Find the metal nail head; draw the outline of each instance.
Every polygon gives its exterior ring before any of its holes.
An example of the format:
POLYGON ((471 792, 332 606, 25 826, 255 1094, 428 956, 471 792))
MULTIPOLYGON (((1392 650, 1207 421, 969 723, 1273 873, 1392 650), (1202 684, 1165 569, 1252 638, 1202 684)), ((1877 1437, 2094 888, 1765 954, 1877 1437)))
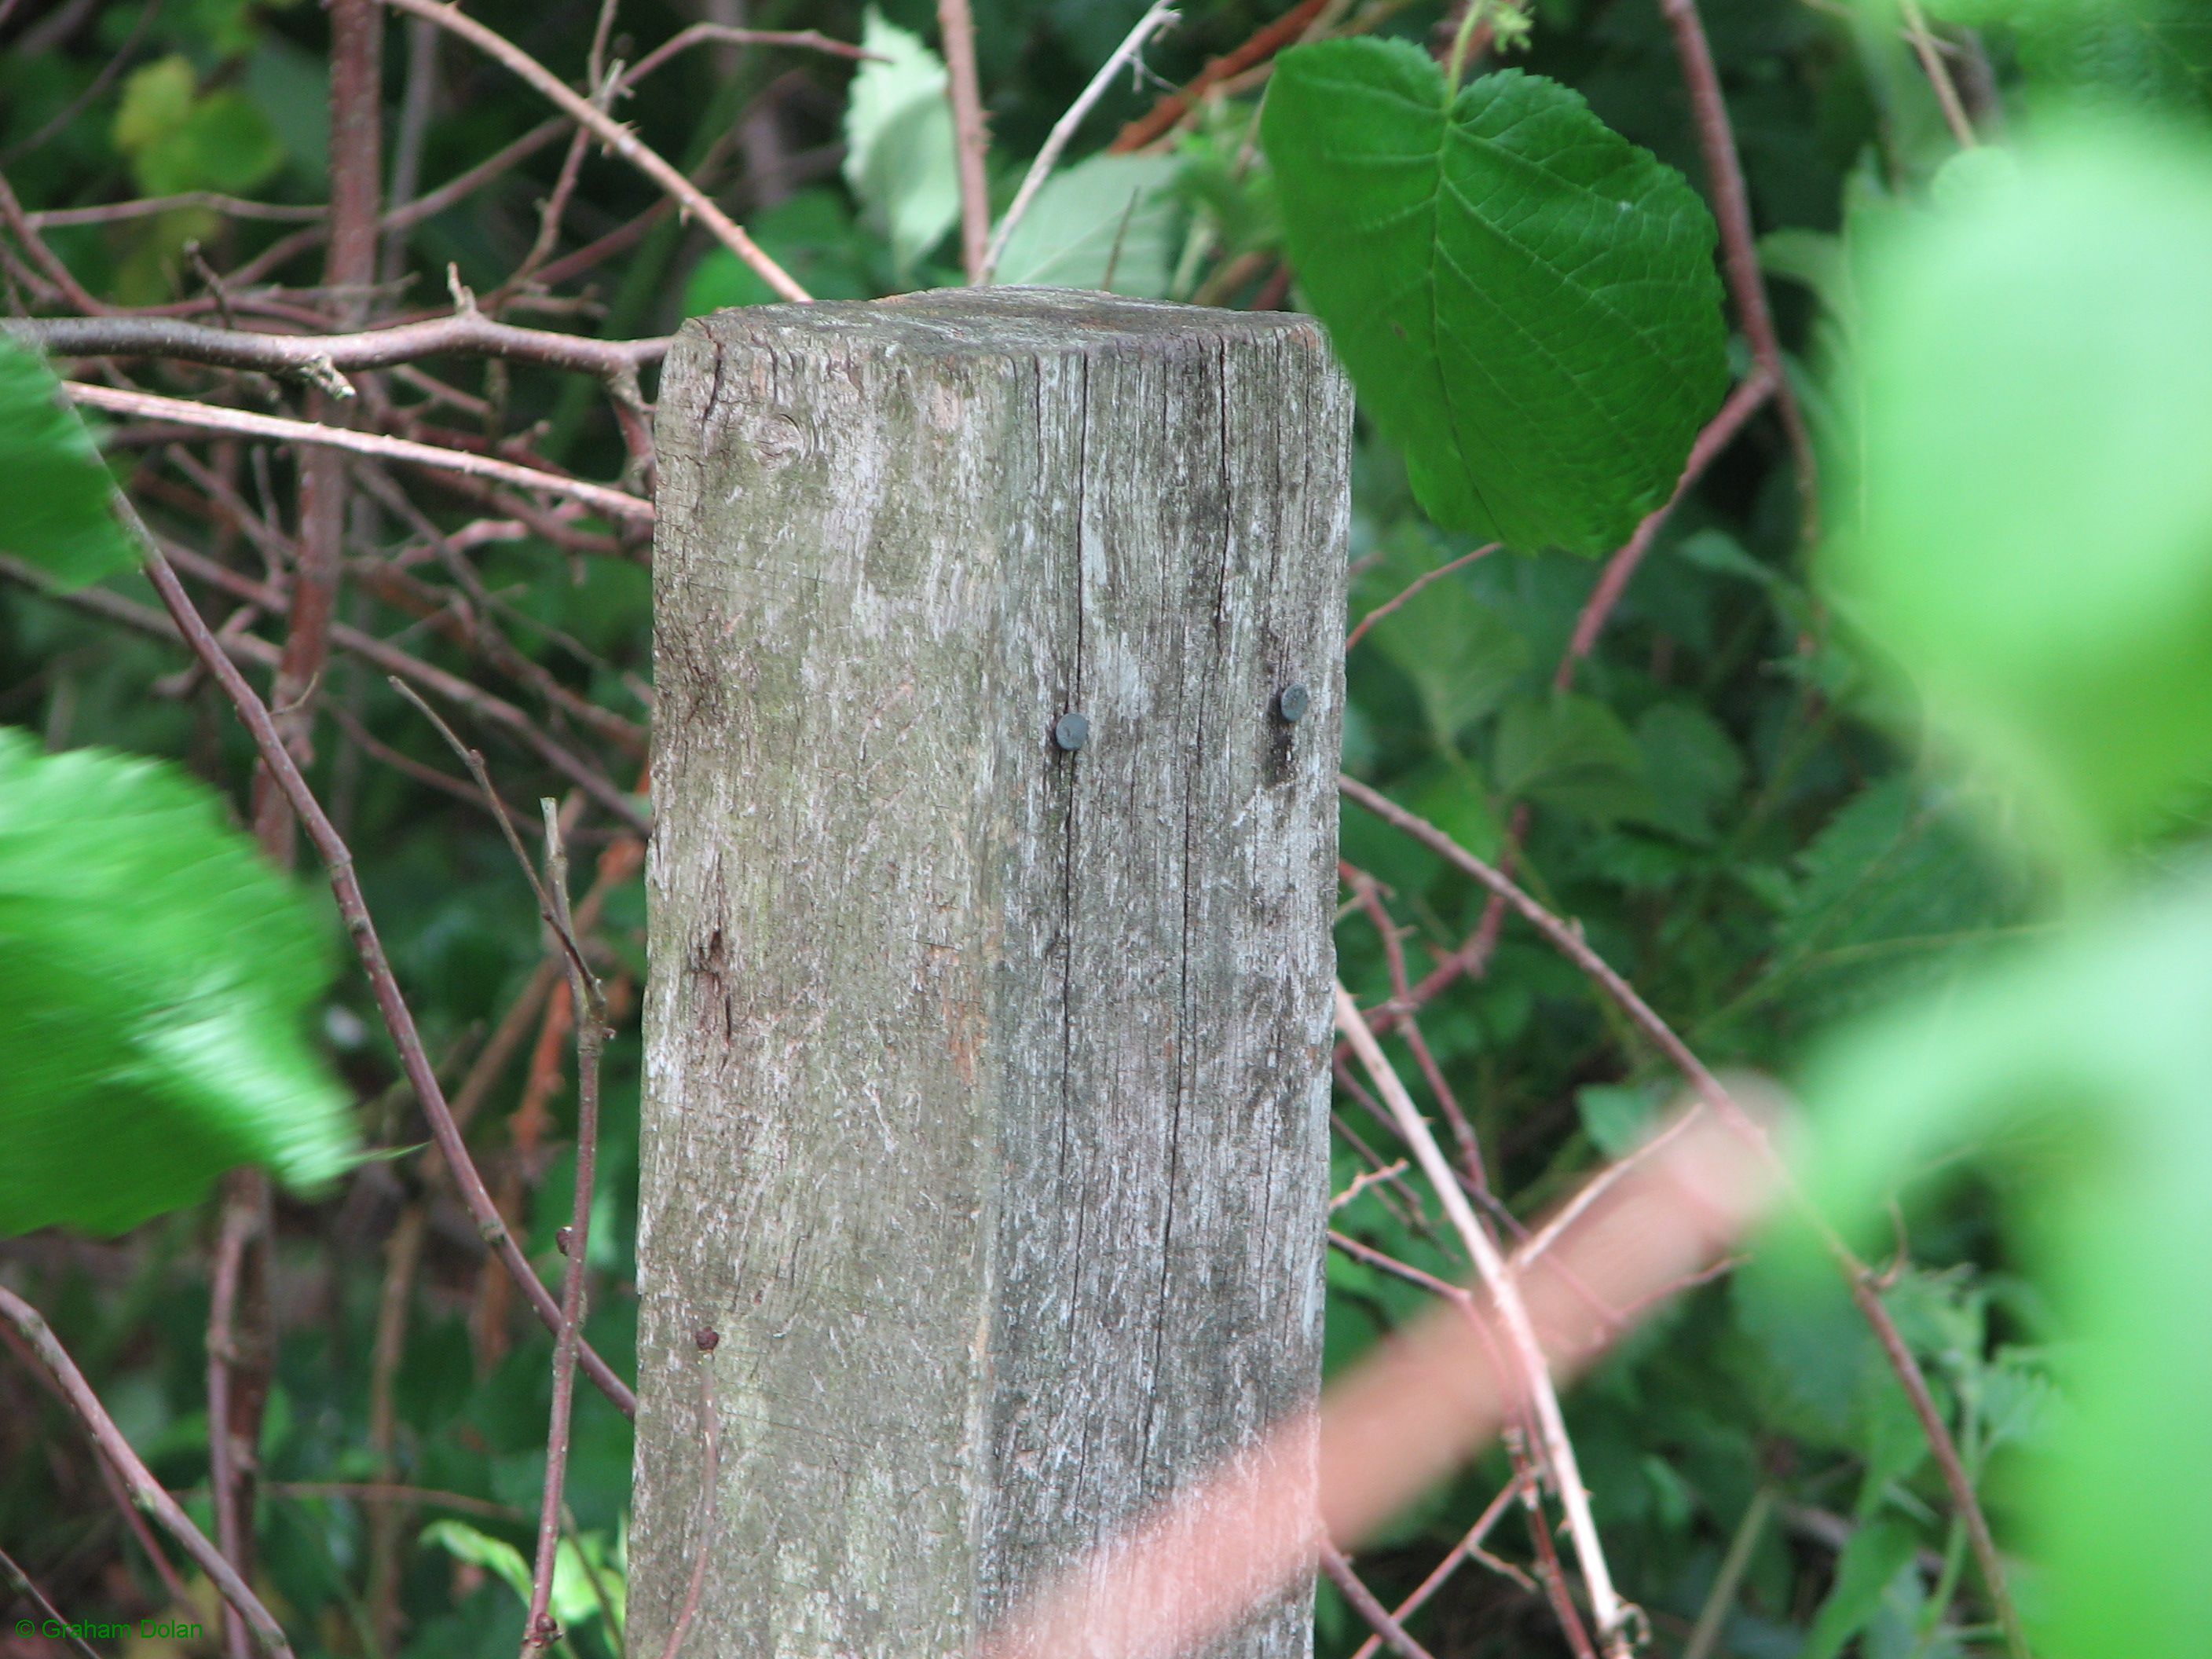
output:
POLYGON ((1090 723, 1083 714, 1072 712, 1062 715, 1056 720, 1053 728, 1054 741, 1061 750, 1071 752, 1080 750, 1087 741, 1090 731, 1090 723))
POLYGON ((1287 723, 1297 723, 1307 711, 1311 699, 1304 684, 1298 683, 1286 687, 1278 696, 1278 710, 1282 719, 1287 723))

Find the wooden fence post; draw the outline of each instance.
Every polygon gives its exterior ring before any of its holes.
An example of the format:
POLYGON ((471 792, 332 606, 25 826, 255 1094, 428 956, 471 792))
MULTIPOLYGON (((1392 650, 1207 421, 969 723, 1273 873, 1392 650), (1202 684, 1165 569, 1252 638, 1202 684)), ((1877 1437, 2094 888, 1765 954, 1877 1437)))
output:
MULTIPOLYGON (((684 326, 661 383, 650 956, 641 1182, 640 1376, 629 1650, 654 1659, 684 1613, 684 1659, 915 1659, 957 1655, 1032 1586, 1315 1395, 1321 1323, 1350 395, 1314 322, 1052 290, 1003 289, 726 312, 684 326)), ((1310 1652, 1310 1593, 1301 1585, 1211 1652, 1273 1659, 1310 1652)))

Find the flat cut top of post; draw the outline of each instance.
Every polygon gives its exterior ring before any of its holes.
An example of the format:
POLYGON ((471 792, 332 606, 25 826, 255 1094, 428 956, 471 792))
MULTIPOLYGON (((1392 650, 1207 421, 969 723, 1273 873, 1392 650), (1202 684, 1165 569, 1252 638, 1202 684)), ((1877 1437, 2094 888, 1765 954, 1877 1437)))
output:
POLYGON ((885 300, 748 307, 715 313, 705 320, 709 335, 720 339, 769 342, 795 336, 836 339, 939 356, 993 357, 1103 351, 1127 352, 1187 344, 1290 339, 1323 350, 1323 335, 1313 319, 1291 313, 1235 311, 1130 298, 1097 290, 1010 286, 927 291, 885 300))

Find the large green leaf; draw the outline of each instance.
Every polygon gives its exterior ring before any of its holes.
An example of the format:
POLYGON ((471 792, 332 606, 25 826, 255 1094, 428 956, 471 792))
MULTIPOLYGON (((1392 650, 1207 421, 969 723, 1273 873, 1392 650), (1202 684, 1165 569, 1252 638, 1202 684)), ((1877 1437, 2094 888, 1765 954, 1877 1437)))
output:
POLYGON ((1354 40, 1300 47, 1279 58, 1262 121, 1262 137, 1276 177, 1291 252, 1308 301, 1327 325, 1373 419, 1403 451, 1422 506, 1441 524, 1528 549, 1554 544, 1585 555, 1611 550, 1671 491, 1696 433, 1724 391, 1723 330, 1711 216, 1682 177, 1608 130, 1571 90, 1513 70, 1493 74, 1449 95, 1438 67, 1411 43, 1354 40))
POLYGON ((40 357, 0 332, 0 484, 7 493, 7 511, 0 516, 0 550, 33 563, 64 588, 79 587, 133 565, 136 553, 109 509, 114 485, 78 417, 64 404, 54 378, 40 357))
POLYGON ((0 728, 0 1237, 60 1223, 110 1234, 198 1199, 221 1171, 243 1164, 264 1164, 292 1186, 313 1186, 341 1173, 354 1152, 346 1097, 303 1040, 302 1022, 331 980, 325 936, 299 896, 222 817, 213 793, 169 765, 88 750, 47 757, 25 734, 0 728))
POLYGON ((861 45, 872 57, 854 77, 845 120, 845 178, 862 205, 870 228, 890 239, 894 265, 902 276, 941 241, 957 221, 960 211, 953 122, 946 95, 947 72, 942 60, 915 34, 887 21, 872 7, 866 18, 861 45))
POLYGON ((2110 114, 2047 130, 2026 146, 2014 178, 1984 177, 1940 210, 1896 219, 1870 258, 1858 358, 1865 389, 1859 442, 1833 458, 1838 534, 1824 556, 1830 592, 1898 662, 1945 736, 2010 781, 2040 811, 2032 819, 2075 854, 2152 829, 2212 777, 2212 307, 2204 303, 2203 273, 2212 269, 2212 145, 2178 127, 2128 124, 2110 114))

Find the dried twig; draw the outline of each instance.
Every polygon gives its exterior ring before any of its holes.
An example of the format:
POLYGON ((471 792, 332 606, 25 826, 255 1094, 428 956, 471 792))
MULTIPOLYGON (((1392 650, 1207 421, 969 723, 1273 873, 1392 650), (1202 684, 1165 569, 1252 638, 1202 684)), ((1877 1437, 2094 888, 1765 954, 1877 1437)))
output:
MULTIPOLYGON (((989 284, 1010 237, 1085 118, 1109 88, 1114 76, 1123 65, 1132 60, 1155 33, 1170 26, 1178 15, 1165 0, 1155 0, 1071 106, 1054 124, 979 261, 973 266, 974 279, 980 284, 989 284)), ((952 0, 964 8, 966 0, 952 0)))
POLYGON ((1977 149, 1980 142, 1923 10, 1917 0, 1899 0, 1899 9, 1908 37, 1930 83, 1948 127, 1962 149, 1977 149))
MULTIPOLYGON (((0 1548, 0 1571, 3 1571, 20 1593, 27 1597, 38 1607, 46 1623, 61 1627, 61 1638, 82 1659, 102 1659, 100 1655, 78 1636, 27 1571, 22 1568, 3 1548, 0 1548)), ((16 1630, 19 1637, 28 1633, 20 1623, 16 1630)))
POLYGON ((1349 994, 1340 983, 1335 991, 1336 1018, 1434 1189, 1474 1263, 1494 1307, 1548 1468, 1554 1482, 1597 1622, 1607 1653, 1626 1659, 1639 1614, 1616 1593, 1543 1352, 1515 1275, 1468 1204, 1446 1158, 1349 994))
POLYGON ((144 316, 0 319, 0 330, 59 356, 147 357, 195 362, 322 383, 345 371, 397 366, 443 353, 476 356, 607 375, 650 364, 665 356, 667 337, 611 342, 506 324, 469 311, 422 321, 346 334, 283 334, 218 329, 167 318, 144 316))
POLYGON ((519 76, 699 219, 712 234, 787 300, 805 303, 812 297, 771 258, 702 190, 623 125, 511 42, 454 6, 433 0, 380 0, 380 3, 433 22, 471 44, 519 76))
POLYGON ((651 523, 652 504, 614 489, 485 456, 421 442, 170 398, 66 381, 64 389, 78 404, 143 418, 285 442, 322 446, 566 496, 605 516, 634 524, 651 523))
MULTIPOLYGON (((1516 1474, 1496 1496, 1455 1546, 1391 1614, 1401 1625, 1427 1602, 1463 1562, 1473 1559, 1533 1593, 1537 1588, 1519 1568, 1485 1550, 1483 1541, 1509 1507, 1522 1496, 1527 1484, 1526 1477, 1516 1474)), ((1371 1659, 1382 1644, 1380 1634, 1370 1637, 1353 1654, 1351 1659, 1371 1659)))
POLYGON ((37 1310, 0 1285, 0 1315, 19 1333, 129 1492, 131 1500, 162 1526, 208 1577, 227 1603, 239 1612, 264 1650, 276 1659, 294 1659, 284 1632, 247 1583, 147 1469, 37 1310))

